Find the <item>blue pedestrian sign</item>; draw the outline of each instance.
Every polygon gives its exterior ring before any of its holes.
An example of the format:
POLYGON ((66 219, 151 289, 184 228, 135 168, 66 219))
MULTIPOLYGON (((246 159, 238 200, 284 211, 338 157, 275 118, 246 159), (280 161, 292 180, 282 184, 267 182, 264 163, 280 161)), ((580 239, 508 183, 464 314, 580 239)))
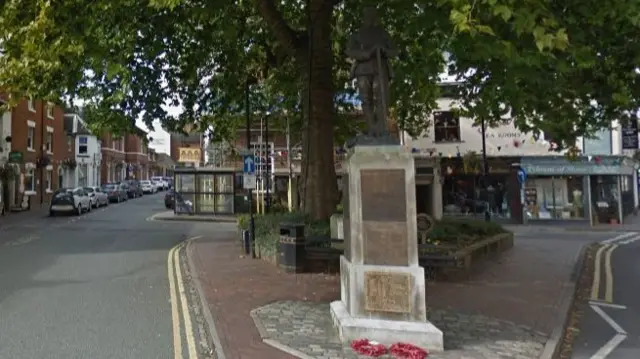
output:
POLYGON ((255 174, 255 161, 254 156, 255 155, 252 154, 248 155, 244 155, 243 162, 243 172, 246 174, 251 174, 251 175, 255 174))
POLYGON ((523 184, 527 179, 527 172, 523 169, 522 168, 517 171, 517 177, 520 184, 523 184))

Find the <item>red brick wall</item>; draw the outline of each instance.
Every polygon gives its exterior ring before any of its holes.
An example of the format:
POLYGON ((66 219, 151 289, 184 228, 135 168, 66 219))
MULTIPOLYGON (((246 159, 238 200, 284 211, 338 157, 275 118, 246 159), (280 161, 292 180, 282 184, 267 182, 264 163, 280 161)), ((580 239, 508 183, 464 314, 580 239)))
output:
MULTIPOLYGON (((19 151, 23 153, 24 160, 20 167, 23 174, 28 173, 24 164, 29 163, 36 164, 39 157, 43 155, 49 157, 52 168, 51 182, 51 189, 55 190, 59 187, 57 171, 61 161, 67 156, 68 151, 66 134, 64 130, 63 109, 54 105, 53 118, 49 118, 46 113, 47 103, 39 100, 33 102, 35 111, 31 111, 28 107, 28 101, 22 100, 12 112, 12 138, 11 145, 12 151, 19 151), (42 148, 47 132, 47 125, 53 129, 52 155, 46 153, 42 148), (34 130, 33 149, 28 149, 27 143, 29 120, 35 123, 34 130)), ((46 193, 46 168, 37 168, 33 170, 36 195, 32 196, 31 201, 32 207, 49 201, 51 195, 46 193)), ((26 191, 31 190, 25 187, 26 191)))

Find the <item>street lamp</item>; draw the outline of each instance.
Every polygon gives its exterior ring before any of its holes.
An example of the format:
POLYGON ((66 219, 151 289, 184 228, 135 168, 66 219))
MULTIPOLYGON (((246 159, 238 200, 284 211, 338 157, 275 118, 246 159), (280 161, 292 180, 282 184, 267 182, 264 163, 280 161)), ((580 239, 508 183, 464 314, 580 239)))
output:
MULTIPOLYGON (((489 191, 489 177, 488 179, 489 172, 489 168, 487 159, 486 146, 486 125, 484 115, 481 119, 482 150, 483 172, 483 185, 486 190, 489 191)), ((490 207, 491 205, 489 200, 486 207, 484 217, 488 223, 491 219, 490 207)), ((489 196, 489 192, 487 195, 489 196)))
MULTIPOLYGON (((246 147, 248 152, 251 151, 251 126, 250 103, 250 81, 248 78, 245 82, 245 104, 246 126, 246 147)), ((251 247, 252 258, 256 258, 255 245, 255 225, 253 209, 253 194, 251 189, 248 190, 249 212, 250 216, 249 225, 249 231, 251 247)))

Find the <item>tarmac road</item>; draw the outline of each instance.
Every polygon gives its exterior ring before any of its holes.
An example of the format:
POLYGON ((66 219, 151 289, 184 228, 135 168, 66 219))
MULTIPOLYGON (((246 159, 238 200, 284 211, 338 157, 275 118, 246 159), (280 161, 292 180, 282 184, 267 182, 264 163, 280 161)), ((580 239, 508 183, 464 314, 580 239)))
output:
POLYGON ((630 233, 619 235, 617 239, 605 241, 594 259, 594 280, 592 284, 590 307, 585 313, 581 323, 580 331, 574 346, 573 359, 640 359, 640 233, 630 233))
MULTIPOLYGON (((65 216, 24 221, 0 229, 0 359, 127 359, 154 359, 175 358, 183 353, 174 353, 176 309, 172 308, 167 256, 171 248, 183 240, 197 234, 192 232, 198 227, 188 223, 151 222, 144 220, 154 213, 164 211, 161 194, 148 196, 96 210, 81 216, 65 216)), ((189 350, 183 345, 184 354, 189 350)))

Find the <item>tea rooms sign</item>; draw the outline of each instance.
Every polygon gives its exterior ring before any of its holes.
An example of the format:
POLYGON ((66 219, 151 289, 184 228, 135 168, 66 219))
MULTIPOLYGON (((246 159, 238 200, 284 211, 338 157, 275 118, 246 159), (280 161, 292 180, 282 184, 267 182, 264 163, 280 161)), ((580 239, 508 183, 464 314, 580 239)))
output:
POLYGON ((180 148, 179 149, 179 155, 178 162, 189 163, 199 163, 201 160, 201 149, 197 148, 182 147, 180 148))

